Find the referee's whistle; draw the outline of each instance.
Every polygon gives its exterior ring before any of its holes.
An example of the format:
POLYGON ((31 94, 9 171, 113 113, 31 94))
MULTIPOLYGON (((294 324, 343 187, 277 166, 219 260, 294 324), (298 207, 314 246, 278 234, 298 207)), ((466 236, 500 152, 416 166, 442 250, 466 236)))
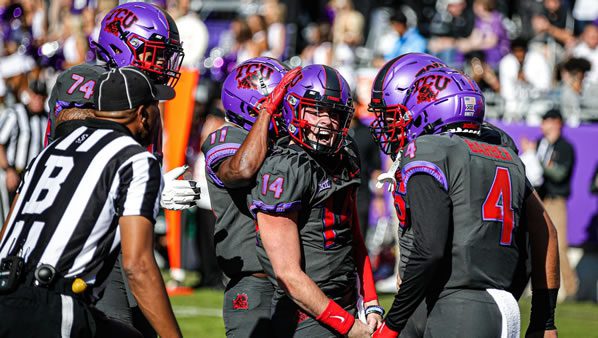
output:
POLYGON ((73 281, 72 286, 72 291, 76 294, 78 294, 83 292, 86 290, 87 286, 86 282, 82 279, 81 278, 77 278, 73 281))

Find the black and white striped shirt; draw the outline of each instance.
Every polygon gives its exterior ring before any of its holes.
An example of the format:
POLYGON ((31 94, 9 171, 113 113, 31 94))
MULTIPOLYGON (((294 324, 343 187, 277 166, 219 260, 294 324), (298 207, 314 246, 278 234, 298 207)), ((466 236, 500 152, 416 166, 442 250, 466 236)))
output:
POLYGON ((157 159, 134 140, 126 128, 113 122, 97 120, 86 120, 83 125, 64 137, 58 139, 48 146, 28 167, 18 191, 19 195, 4 237, 0 243, 0 259, 14 253, 16 247, 22 243, 21 253, 30 269, 43 264, 52 264, 60 275, 66 278, 80 277, 91 285, 100 285, 113 266, 120 240, 118 221, 120 216, 138 215, 143 216, 154 222, 159 209, 159 198, 162 187, 161 170, 157 159))
POLYGON ((8 164, 20 172, 26 168, 27 164, 31 162, 40 152, 43 147, 43 139, 47 123, 47 119, 45 115, 29 114, 26 109, 22 104, 18 103, 7 109, 0 116, 0 142, 5 148, 8 164))

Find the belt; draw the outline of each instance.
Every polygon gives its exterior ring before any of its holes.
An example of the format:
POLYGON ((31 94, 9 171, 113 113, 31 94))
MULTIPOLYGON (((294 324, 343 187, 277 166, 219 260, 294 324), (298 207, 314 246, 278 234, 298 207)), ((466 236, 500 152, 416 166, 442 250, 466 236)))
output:
POLYGON ((90 292, 88 291, 92 288, 89 288, 85 291, 81 293, 75 293, 72 289, 74 278, 64 278, 59 276, 55 276, 51 283, 47 285, 42 285, 36 282, 34 271, 28 273, 25 277, 23 285, 28 286, 44 289, 57 293, 66 295, 81 299, 88 301, 90 292))

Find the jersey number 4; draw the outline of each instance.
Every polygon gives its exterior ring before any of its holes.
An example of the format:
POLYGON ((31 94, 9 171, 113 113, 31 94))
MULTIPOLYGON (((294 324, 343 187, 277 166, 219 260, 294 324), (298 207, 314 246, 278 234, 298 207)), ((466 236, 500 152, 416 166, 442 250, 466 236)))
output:
POLYGON ((501 233, 500 244, 504 246, 509 246, 512 242, 512 234, 515 226, 514 221, 514 212, 512 206, 512 197, 511 180, 509 170, 503 167, 497 167, 493 183, 482 207, 482 219, 485 221, 491 221, 502 222, 502 229, 501 233))

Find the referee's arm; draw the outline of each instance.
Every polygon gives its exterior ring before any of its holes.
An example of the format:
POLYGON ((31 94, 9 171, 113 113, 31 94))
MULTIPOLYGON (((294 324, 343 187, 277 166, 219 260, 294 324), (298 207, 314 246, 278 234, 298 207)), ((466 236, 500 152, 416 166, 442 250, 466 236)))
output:
POLYGON ((144 216, 122 216, 119 220, 123 261, 122 265, 128 279, 130 287, 143 313, 161 337, 181 337, 182 335, 177 323, 167 296, 164 283, 153 254, 153 223, 144 216))

